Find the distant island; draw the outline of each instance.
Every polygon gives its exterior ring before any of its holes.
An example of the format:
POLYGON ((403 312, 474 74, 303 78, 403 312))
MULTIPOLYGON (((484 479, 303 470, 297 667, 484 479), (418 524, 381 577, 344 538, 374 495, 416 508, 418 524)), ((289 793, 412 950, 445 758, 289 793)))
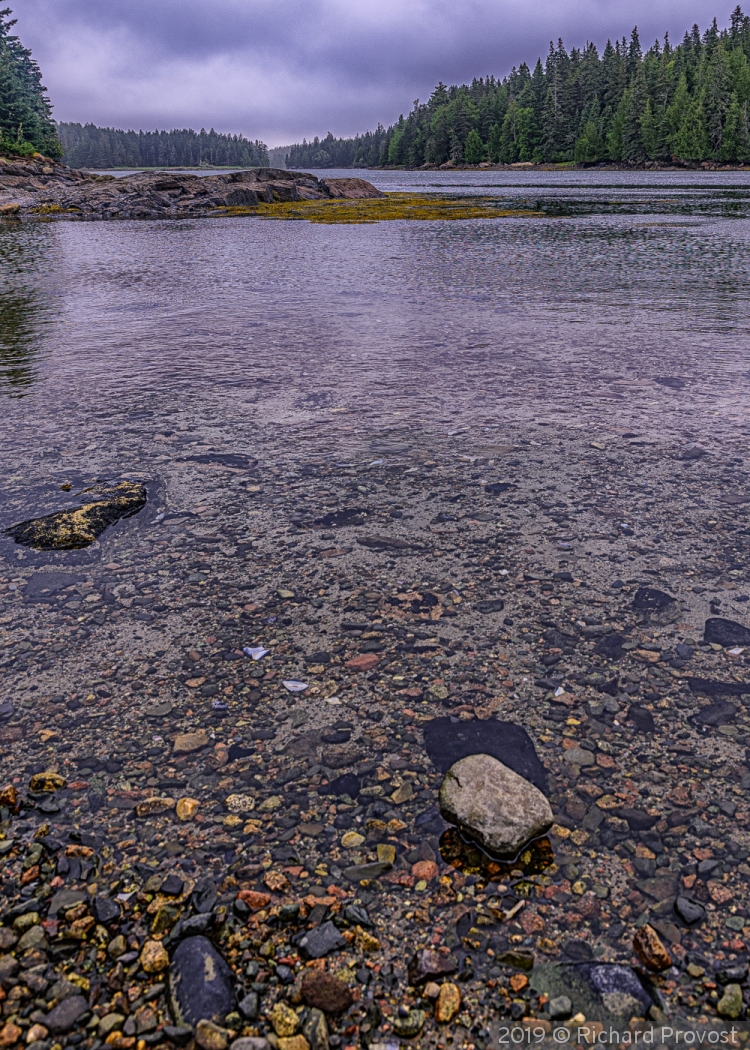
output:
POLYGON ((215 131, 185 129, 164 131, 129 131, 99 127, 93 124, 61 123, 56 126, 63 149, 63 161, 71 167, 96 169, 129 168, 163 168, 230 167, 241 168, 268 167, 270 163, 267 146, 259 140, 252 141, 241 135, 222 134, 215 131))
POLYGON ((593 42, 567 52, 561 40, 551 45, 545 63, 538 59, 533 71, 525 62, 500 81, 491 75, 457 87, 438 84, 427 103, 416 102, 411 112, 386 130, 383 126, 352 138, 327 137, 291 146, 286 157, 287 168, 449 167, 466 165, 536 163, 591 165, 605 163, 633 166, 744 164, 750 162, 750 20, 738 6, 732 13, 729 27, 720 30, 715 19, 702 36, 696 24, 674 48, 666 36, 643 53, 637 29, 630 36, 606 45, 601 55, 593 42))

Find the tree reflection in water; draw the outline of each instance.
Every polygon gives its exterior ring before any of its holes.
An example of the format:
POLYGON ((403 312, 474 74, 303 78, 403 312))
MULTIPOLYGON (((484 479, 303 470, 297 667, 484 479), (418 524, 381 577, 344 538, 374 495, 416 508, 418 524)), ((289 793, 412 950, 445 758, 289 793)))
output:
POLYGON ((0 223, 0 394, 16 397, 24 396, 38 379, 42 344, 41 331, 46 321, 50 302, 39 282, 39 265, 44 255, 48 231, 15 223, 0 223))

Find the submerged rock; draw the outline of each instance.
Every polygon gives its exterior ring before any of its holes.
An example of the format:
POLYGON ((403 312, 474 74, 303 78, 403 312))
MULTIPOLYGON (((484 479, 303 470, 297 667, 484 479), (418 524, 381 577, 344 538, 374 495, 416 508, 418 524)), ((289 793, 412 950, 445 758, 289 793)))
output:
POLYGON ((640 587, 636 592, 633 601, 633 609, 647 619, 656 624, 665 625, 672 623, 679 619, 681 614, 681 608, 679 602, 672 596, 667 593, 652 587, 640 587))
POLYGON ((548 790, 547 773, 536 752, 533 742, 525 729, 511 722, 492 719, 488 720, 455 721, 448 716, 429 721, 424 728, 425 748, 432 762, 444 773, 464 757, 480 754, 489 755, 543 792, 548 790))
POLYGON ((718 644, 722 646, 745 646, 750 645, 750 629, 741 623, 720 617, 706 619, 704 631, 704 638, 706 642, 718 644))
POLYGON ((631 967, 619 964, 585 962, 570 964, 545 963, 534 967, 530 981, 534 992, 548 995, 551 1000, 565 995, 571 1002, 573 1010, 582 1012, 588 1021, 600 1021, 615 1024, 626 1024, 632 1016, 644 1016, 655 1002, 631 967))
POLYGON ((147 503, 147 494, 143 484, 123 481, 113 485, 99 485, 84 490, 82 494, 86 501, 78 508, 63 511, 22 522, 5 530, 18 544, 38 550, 73 550, 87 547, 97 539, 108 527, 121 519, 131 517, 140 511, 147 503))
POLYGON ((443 816, 470 836, 489 852, 501 856, 515 856, 526 843, 547 831, 553 822, 552 810, 545 796, 535 786, 489 755, 471 755, 454 764, 446 775, 440 790, 440 808, 443 816))
POLYGON ((188 1024, 194 1027, 201 1020, 214 1020, 221 1024, 234 1006, 231 969, 208 939, 202 936, 193 936, 185 939, 177 947, 172 958, 169 973, 169 989, 172 1014, 177 1024, 188 1024))

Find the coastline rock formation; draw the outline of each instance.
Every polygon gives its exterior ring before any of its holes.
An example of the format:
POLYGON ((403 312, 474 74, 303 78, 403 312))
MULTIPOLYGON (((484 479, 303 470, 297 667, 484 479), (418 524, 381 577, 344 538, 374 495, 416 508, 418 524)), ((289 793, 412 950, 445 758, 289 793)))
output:
POLYGON ((252 208, 261 204, 309 200, 382 198, 384 194, 367 181, 359 178, 320 178, 308 173, 271 168, 257 168, 204 176, 182 172, 138 172, 120 177, 90 174, 53 163, 45 158, 30 160, 0 158, 0 218, 46 215, 80 219, 107 219, 180 218, 227 214, 230 210, 252 208))

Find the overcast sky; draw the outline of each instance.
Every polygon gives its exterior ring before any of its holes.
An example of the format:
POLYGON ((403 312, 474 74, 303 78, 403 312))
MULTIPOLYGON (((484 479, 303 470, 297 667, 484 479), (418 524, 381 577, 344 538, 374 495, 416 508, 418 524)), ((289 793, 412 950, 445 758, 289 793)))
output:
POLYGON ((7 0, 19 22, 16 30, 41 65, 57 119, 139 129, 212 126, 223 132, 240 132, 274 146, 328 133, 347 135, 392 122, 418 98, 425 100, 436 82, 462 82, 486 73, 504 76, 513 65, 545 56, 550 40, 562 36, 568 49, 592 39, 598 46, 637 27, 646 46, 667 30, 675 43, 696 20, 703 30, 715 14, 720 25, 727 24, 734 0, 718 8, 707 0, 7 0))

